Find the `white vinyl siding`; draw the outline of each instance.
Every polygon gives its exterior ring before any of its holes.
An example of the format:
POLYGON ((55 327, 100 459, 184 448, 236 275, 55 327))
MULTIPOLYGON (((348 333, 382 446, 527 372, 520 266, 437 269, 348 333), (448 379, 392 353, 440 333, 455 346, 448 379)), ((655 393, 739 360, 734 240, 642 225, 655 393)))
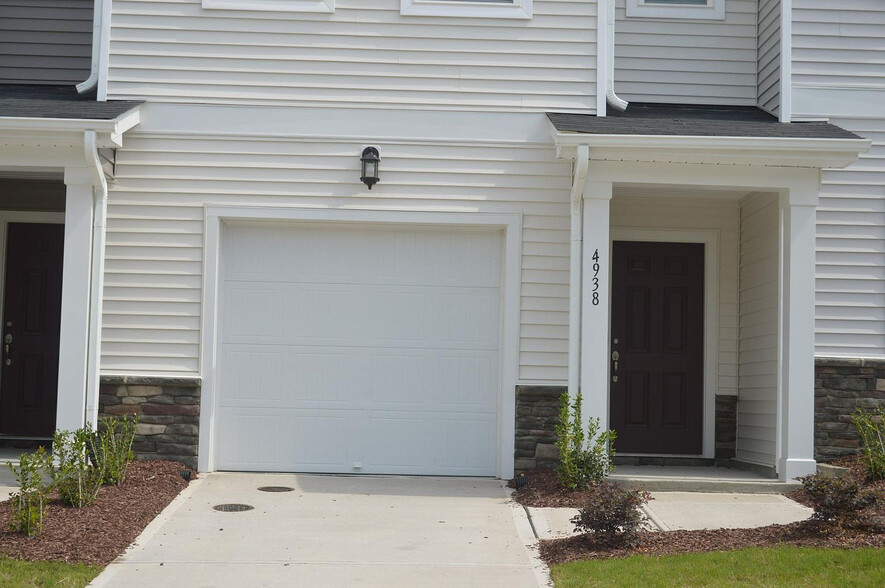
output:
POLYGON ((757 49, 757 3, 753 0, 726 0, 726 20, 696 21, 625 17, 625 0, 616 0, 615 88, 618 95, 628 101, 666 103, 756 105, 757 49))
POLYGON ((383 106, 390 108, 430 108, 509 111, 562 109, 587 112, 595 111, 595 54, 596 2, 589 0, 569 1, 535 0, 532 20, 448 18, 400 15, 400 0, 338 0, 334 14, 232 11, 202 9, 200 0, 114 0, 113 9, 108 98, 144 98, 150 101, 263 105, 383 106))
POLYGON ((758 106, 772 114, 778 115, 780 108, 780 79, 781 41, 781 0, 760 0, 759 4, 758 27, 758 55, 757 88, 758 106))
POLYGON ((566 379, 567 339, 570 161, 555 159, 555 151, 547 145, 473 145, 382 144, 381 184, 370 193, 359 181, 358 147, 366 140, 276 139, 234 135, 190 137, 186 135, 127 133, 126 148, 117 153, 117 180, 110 193, 104 315, 102 372, 120 374, 197 374, 199 370, 204 204, 295 205, 324 207, 357 206, 427 210, 523 213, 520 363, 519 378, 527 382, 562 382, 566 379))
POLYGON ((825 170, 817 216, 816 279, 816 355, 831 357, 885 357, 885 119, 832 119, 833 123, 871 139, 873 143, 870 153, 862 154, 859 161, 844 170, 825 170))
POLYGON ((715 230, 719 232, 719 350, 717 394, 736 395, 738 387, 737 373, 738 355, 738 212, 736 202, 662 197, 631 198, 628 187, 618 192, 612 201, 611 212, 611 227, 637 229, 715 230))
POLYGON ((736 456, 739 460, 773 466, 775 462, 778 376, 779 224, 779 202, 775 194, 755 194, 744 199, 741 204, 740 287, 740 326, 739 391, 737 425, 736 456))
POLYGON ((89 76, 91 64, 93 4, 92 0, 0 0, 0 84, 60 84, 79 83, 89 76))
POLYGON ((862 87, 885 88, 885 76, 882 71, 885 60, 885 4, 880 0, 793 0, 793 21, 792 78, 794 86, 833 87, 862 87))

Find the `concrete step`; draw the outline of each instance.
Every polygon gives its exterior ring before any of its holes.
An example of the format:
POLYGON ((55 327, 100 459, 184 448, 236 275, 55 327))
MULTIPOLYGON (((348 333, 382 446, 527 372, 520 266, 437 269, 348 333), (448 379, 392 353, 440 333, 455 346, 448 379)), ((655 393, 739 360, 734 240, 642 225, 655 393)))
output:
POLYGON ((798 482, 782 482, 778 480, 760 476, 756 473, 721 467, 677 467, 655 466, 620 466, 608 478, 630 488, 639 488, 652 492, 683 492, 783 494, 802 487, 798 482))

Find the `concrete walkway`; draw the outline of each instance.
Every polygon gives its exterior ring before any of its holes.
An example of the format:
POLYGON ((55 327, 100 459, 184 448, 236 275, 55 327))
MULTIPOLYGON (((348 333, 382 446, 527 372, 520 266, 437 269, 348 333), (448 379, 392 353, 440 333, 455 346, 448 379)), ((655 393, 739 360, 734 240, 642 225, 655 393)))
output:
POLYGON ((476 587, 536 588, 540 583, 525 543, 533 539, 526 519, 522 535, 517 531, 521 510, 512 507, 503 483, 499 480, 397 477, 350 477, 279 474, 211 474, 191 485, 166 512, 146 529, 139 542, 95 580, 91 586, 185 587, 215 586, 343 586, 476 587), (253 504, 254 510, 243 512, 218 512, 211 507, 224 503, 253 504), (296 491, 275 493, 257 491, 259 486, 289 486, 296 491))
MULTIPOLYGON (((777 524, 786 524, 808 519, 813 511, 779 494, 715 493, 689 492, 653 492, 653 498, 644 509, 650 524, 655 530, 690 530, 732 528, 751 528, 777 524)), ((541 539, 549 539, 569 536, 574 533, 574 526, 569 520, 577 514, 577 509, 551 508, 528 508, 534 528, 541 539)))

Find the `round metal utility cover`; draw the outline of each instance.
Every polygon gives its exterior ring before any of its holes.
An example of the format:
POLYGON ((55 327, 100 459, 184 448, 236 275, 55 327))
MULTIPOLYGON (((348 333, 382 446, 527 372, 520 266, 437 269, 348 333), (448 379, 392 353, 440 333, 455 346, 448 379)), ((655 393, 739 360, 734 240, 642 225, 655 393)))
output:
POLYGON ((213 507, 215 510, 223 512, 242 512, 252 510, 255 508, 251 505, 243 504, 221 504, 213 507))
POLYGON ((265 486, 263 487, 259 487, 258 490, 264 492, 291 492, 295 489, 291 487, 281 486, 265 486))

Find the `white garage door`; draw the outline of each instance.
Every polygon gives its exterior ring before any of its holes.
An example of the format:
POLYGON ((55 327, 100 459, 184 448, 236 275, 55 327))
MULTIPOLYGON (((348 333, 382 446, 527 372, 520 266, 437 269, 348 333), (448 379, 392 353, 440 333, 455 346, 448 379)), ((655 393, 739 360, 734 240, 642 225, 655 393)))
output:
POLYGON ((497 448, 499 298, 502 232, 486 230, 255 224, 224 226, 223 233, 215 444, 217 468, 223 470, 466 475, 495 475, 497 448))

